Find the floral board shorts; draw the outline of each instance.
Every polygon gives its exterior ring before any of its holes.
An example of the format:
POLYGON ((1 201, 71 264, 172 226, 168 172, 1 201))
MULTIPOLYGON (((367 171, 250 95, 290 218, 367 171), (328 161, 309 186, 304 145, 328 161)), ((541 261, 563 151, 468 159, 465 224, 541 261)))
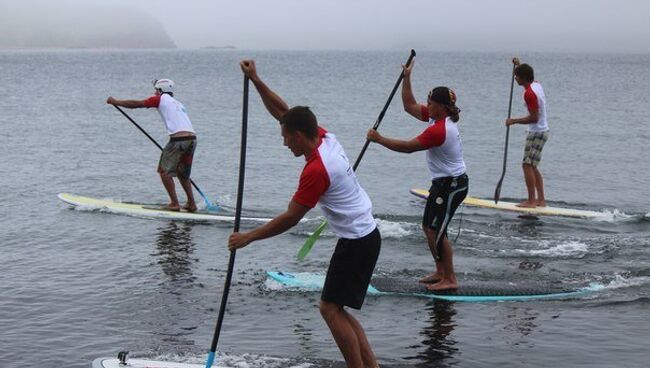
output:
POLYGON ((196 137, 191 136, 189 137, 185 137, 171 138, 163 150, 159 160, 158 171, 163 172, 173 177, 178 176, 182 178, 190 178, 193 156, 196 146, 196 137))
POLYGON ((542 132, 528 132, 527 134, 524 153, 523 162, 525 164, 529 164, 533 166, 538 166, 541 160, 542 151, 545 144, 548 139, 549 135, 549 131, 544 131, 542 132))

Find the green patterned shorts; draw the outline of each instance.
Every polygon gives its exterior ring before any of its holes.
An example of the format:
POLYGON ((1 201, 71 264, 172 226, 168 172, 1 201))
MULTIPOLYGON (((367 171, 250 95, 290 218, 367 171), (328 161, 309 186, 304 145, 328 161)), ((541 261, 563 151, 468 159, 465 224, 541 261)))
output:
POLYGON ((528 132, 527 134, 525 147, 523 161, 524 164, 529 164, 533 166, 538 166, 541 160, 542 151, 545 144, 548 139, 549 135, 549 131, 545 131, 543 132, 528 132))

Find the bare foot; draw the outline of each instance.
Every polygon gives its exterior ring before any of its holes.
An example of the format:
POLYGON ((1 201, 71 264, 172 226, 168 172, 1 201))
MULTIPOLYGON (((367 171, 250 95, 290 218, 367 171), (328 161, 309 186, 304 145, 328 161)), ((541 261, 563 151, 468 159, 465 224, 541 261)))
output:
POLYGON ((178 204, 171 204, 171 203, 167 205, 162 207, 163 210, 172 211, 176 211, 176 212, 180 211, 180 205, 178 204))
POLYGON ((426 288, 430 291, 436 291, 453 290, 458 289, 458 283, 447 280, 443 280, 431 285, 427 285, 426 288))
POLYGON ((423 277, 419 280, 420 283, 431 284, 438 282, 442 279, 442 277, 436 273, 431 273, 423 277))
POLYGON ((528 201, 526 201, 522 202, 516 205, 517 207, 528 208, 535 208, 537 203, 526 200, 528 201))
POLYGON ((187 211, 188 212, 193 213, 197 211, 197 209, 196 205, 191 205, 187 204, 183 206, 183 210, 187 211))
POLYGON ((546 207, 546 203, 545 200, 537 200, 536 202, 536 206, 539 207, 546 207))

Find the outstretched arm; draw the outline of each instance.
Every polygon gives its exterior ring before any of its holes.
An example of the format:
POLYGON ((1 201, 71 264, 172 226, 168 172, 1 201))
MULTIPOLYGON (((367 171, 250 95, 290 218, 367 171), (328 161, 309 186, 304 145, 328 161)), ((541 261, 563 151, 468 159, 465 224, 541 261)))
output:
POLYGON ((238 232, 230 234, 228 246, 230 250, 235 250, 246 246, 254 241, 272 237, 286 231, 298 223, 310 209, 309 207, 299 204, 293 200, 289 204, 288 209, 283 213, 277 216, 267 223, 249 232, 238 232))
POLYGON ((278 121, 289 109, 289 108, 285 101, 265 84, 257 74, 254 60, 241 60, 240 66, 245 75, 248 76, 255 86, 262 99, 263 102, 269 113, 278 121))
POLYGON ((374 129, 370 129, 367 134, 367 139, 373 142, 375 142, 393 151, 405 153, 410 153, 425 150, 426 148, 419 142, 417 138, 408 141, 396 139, 385 137, 380 134, 374 129))
POLYGON ((146 100, 120 100, 116 99, 111 96, 106 100, 107 104, 110 104, 127 108, 142 108, 147 107, 145 103, 146 100))
POLYGON ((420 103, 419 105, 416 100, 412 91, 411 82, 411 72, 415 62, 414 60, 409 66, 403 66, 403 73, 404 75, 402 83, 402 99, 404 110, 408 113, 414 117, 419 120, 423 120, 420 103))

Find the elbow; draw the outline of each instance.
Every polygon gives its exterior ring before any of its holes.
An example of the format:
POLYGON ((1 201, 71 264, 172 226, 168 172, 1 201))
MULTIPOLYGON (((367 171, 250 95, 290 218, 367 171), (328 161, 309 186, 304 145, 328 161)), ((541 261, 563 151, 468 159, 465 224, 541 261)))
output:
POLYGON ((273 116, 276 120, 281 121, 282 118, 286 113, 289 109, 286 105, 278 108, 272 113, 273 116))
POLYGON ((289 226, 289 228, 291 228, 295 226, 300 222, 301 218, 302 217, 295 216, 293 216, 289 218, 287 222, 289 226))

